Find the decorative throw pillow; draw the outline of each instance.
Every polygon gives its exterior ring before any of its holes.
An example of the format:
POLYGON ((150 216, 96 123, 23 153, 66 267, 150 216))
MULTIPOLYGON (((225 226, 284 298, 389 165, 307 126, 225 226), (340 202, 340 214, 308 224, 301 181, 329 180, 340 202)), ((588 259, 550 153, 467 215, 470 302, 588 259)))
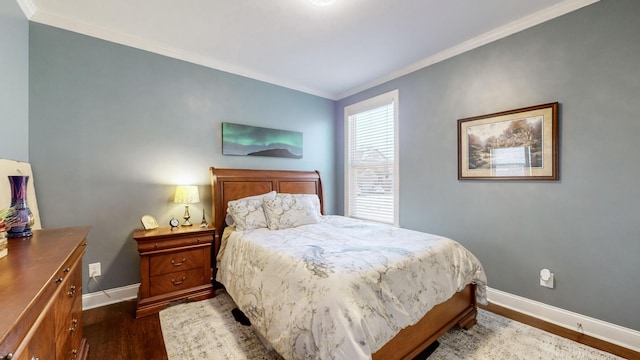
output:
MULTIPOLYGON (((256 199, 261 199, 265 197, 275 197, 276 195, 276 191, 272 191, 267 193, 253 196, 245 197, 240 199, 234 200, 237 201, 256 199)), ((234 225, 234 221, 233 216, 230 215, 228 208, 227 211, 225 218, 225 222, 228 226, 232 226, 234 225)))
POLYGON ((265 198, 263 204, 269 230, 274 230, 290 228, 308 224, 318 223, 320 221, 319 200, 315 203, 313 198, 318 199, 316 195, 311 196, 300 194, 277 194, 275 198, 265 198))

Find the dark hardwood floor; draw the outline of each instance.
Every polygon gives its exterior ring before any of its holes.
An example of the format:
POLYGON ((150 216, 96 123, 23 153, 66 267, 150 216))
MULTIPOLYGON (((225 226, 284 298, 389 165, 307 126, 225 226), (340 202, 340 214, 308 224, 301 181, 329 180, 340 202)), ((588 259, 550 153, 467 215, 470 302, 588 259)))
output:
MULTIPOLYGON (((120 359, 135 360, 139 359, 152 360, 166 360, 167 358, 158 315, 156 314, 137 319, 135 319, 136 301, 132 300, 89 310, 83 311, 84 329, 85 336, 90 346, 89 359, 94 360, 109 360, 120 359)), ((640 353, 573 331, 540 320, 493 304, 480 307, 484 309, 506 317, 572 340, 616 355, 628 359, 640 359, 640 353)))
POLYGON ((90 347, 89 358, 93 360, 109 360, 120 359, 135 360, 139 359, 150 360, 168 360, 166 353, 159 318, 157 314, 135 319, 136 300, 132 300, 83 311, 84 333, 90 347))

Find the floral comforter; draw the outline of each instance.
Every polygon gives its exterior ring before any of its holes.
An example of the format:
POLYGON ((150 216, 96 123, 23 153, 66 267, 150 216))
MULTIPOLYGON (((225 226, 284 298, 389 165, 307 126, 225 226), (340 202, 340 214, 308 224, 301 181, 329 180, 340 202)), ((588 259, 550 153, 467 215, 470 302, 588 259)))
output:
POLYGON ((376 225, 338 216, 323 216, 320 223, 273 231, 266 229, 233 232, 229 237, 220 261, 217 277, 242 311, 248 316, 256 330, 286 359, 367 359, 402 329, 417 322, 434 306, 445 301, 470 283, 477 284, 477 301, 486 304, 486 276, 478 259, 457 242, 440 236, 382 225, 376 225))

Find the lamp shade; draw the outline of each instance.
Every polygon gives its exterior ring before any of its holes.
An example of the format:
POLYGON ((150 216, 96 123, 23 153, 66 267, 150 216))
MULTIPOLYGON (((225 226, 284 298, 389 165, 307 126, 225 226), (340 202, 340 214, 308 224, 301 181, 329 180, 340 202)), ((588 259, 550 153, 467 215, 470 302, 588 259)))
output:
POLYGON ((197 186, 177 186, 176 189, 174 201, 176 203, 184 204, 199 203, 199 195, 197 186))

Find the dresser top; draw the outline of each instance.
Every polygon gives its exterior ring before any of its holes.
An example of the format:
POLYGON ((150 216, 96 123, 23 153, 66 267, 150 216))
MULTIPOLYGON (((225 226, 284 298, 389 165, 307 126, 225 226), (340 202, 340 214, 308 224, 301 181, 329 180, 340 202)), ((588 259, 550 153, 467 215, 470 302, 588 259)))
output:
POLYGON ((0 259, 0 341, 5 339, 12 326, 24 316, 34 304, 38 303, 46 291, 47 285, 54 282, 63 266, 71 261, 73 257, 83 253, 86 242, 86 238, 91 228, 90 226, 37 230, 33 230, 33 236, 25 238, 14 238, 8 239, 8 255, 0 259))

